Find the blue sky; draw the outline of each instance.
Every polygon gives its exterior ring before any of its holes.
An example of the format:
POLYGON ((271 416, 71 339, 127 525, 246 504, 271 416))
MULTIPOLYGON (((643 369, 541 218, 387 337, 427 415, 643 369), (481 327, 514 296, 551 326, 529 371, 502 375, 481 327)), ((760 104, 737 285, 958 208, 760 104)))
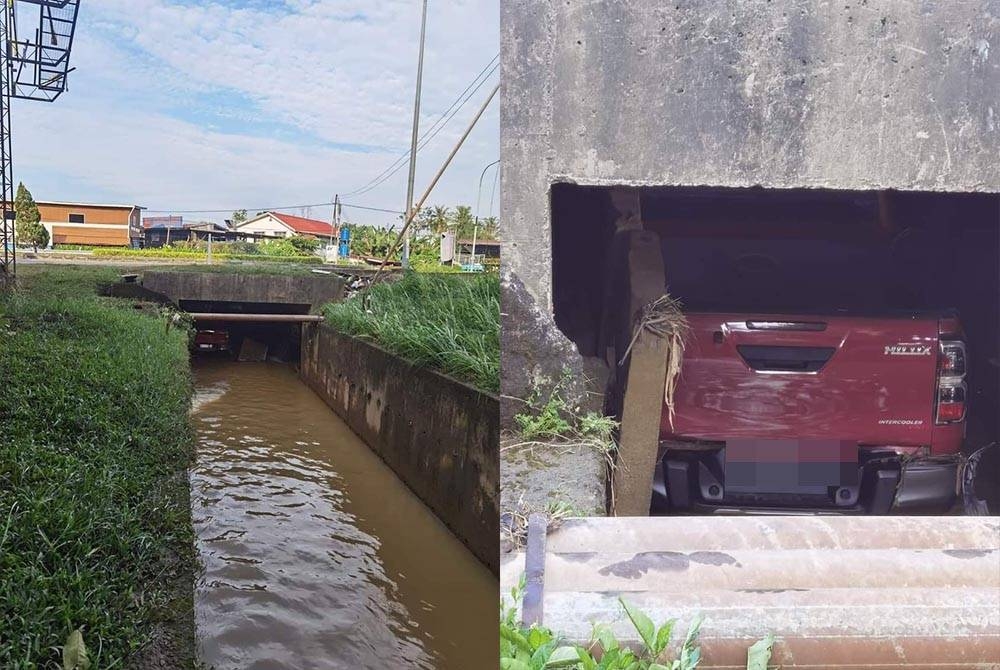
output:
MULTIPOLYGON (((85 0, 81 6, 68 92, 52 104, 16 101, 13 112, 15 179, 24 181, 37 199, 133 203, 158 211, 233 209, 319 203, 361 187, 409 149, 419 30, 420 0, 85 0)), ((428 129, 499 52, 499 0, 429 0, 421 128, 428 129)), ((432 204, 475 204, 481 169, 499 157, 498 96, 428 201, 432 204)), ((417 194, 422 191, 499 77, 496 71, 418 155, 417 194)), ((406 166, 368 193, 343 198, 347 203, 400 210, 404 207, 406 166)), ((345 217, 356 222, 389 223, 394 215, 345 207, 345 217)), ((299 215, 328 218, 329 207, 286 210, 299 215)), ((483 188, 483 215, 487 215, 493 182, 491 169, 483 188)), ((184 215, 196 219, 222 219, 228 215, 204 211, 184 215)))

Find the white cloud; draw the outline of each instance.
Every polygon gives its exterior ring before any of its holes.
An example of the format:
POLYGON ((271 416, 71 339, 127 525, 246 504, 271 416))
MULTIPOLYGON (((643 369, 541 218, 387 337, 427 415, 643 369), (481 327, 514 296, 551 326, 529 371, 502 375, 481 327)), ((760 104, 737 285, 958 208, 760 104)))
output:
MULTIPOLYGON (((239 9, 215 1, 196 4, 167 0, 90 0, 82 6, 69 92, 53 104, 20 103, 14 112, 15 170, 31 180, 36 197, 47 199, 121 200, 159 209, 189 209, 319 202, 367 182, 408 148, 419 24, 419 1, 292 1, 284 3, 246 3, 239 9)), ((457 0, 430 3, 421 126, 426 129, 498 51, 498 0, 457 0)), ((431 198, 433 203, 474 203, 479 172, 499 154, 497 99, 431 198)), ((419 156, 418 195, 442 161, 491 86, 482 89, 419 156)), ((403 209, 406 167, 383 185, 354 202, 403 209)), ((382 222, 387 216, 348 211, 356 220, 382 222)))

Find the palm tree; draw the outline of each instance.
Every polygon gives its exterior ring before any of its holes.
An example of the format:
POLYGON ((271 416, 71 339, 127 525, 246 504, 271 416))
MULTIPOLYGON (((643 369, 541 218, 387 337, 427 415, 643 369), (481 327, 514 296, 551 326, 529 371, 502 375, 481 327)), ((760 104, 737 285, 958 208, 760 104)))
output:
POLYGON ((432 207, 430 215, 431 228, 434 233, 439 234, 446 231, 449 224, 450 210, 448 207, 439 205, 432 207))
POLYGON ((493 241, 498 239, 500 231, 499 228, 499 220, 495 217, 487 217, 479 220, 479 225, 478 236, 480 239, 493 241))
POLYGON ((472 208, 465 205, 457 205, 451 217, 451 225, 455 228, 456 237, 461 240, 471 238, 475 224, 475 220, 472 214, 472 208))

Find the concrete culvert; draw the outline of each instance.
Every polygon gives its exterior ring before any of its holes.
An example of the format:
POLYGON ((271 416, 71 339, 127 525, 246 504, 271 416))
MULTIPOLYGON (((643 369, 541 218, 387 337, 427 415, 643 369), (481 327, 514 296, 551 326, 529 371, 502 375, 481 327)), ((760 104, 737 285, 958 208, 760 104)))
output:
MULTIPOLYGON (((954 485, 969 453, 998 440, 998 293, 994 290, 998 269, 1000 196, 988 194, 668 187, 610 188, 556 184, 552 190, 552 297, 555 322, 582 354, 603 360, 610 371, 605 411, 623 420, 619 476, 630 481, 618 495, 643 487, 655 512, 805 510, 863 513, 962 511, 962 489, 954 485), (628 417, 628 402, 640 402, 621 358, 632 339, 639 307, 664 294, 680 302, 690 328, 675 401, 676 423, 663 401, 657 429, 643 428, 636 449, 626 448, 627 421, 650 421, 653 404, 628 417)), ((671 386, 658 378, 645 381, 644 399, 671 386)), ((996 498, 996 485, 978 478, 981 499, 996 498)), ((654 356, 638 373, 649 377, 654 356)), ((625 513, 638 513, 645 504, 636 502, 625 513)))

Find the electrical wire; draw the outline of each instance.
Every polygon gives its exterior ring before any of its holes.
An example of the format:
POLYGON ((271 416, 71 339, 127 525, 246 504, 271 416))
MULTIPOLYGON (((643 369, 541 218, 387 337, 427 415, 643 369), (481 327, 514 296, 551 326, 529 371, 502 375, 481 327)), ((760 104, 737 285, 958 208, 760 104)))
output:
MULTIPOLYGON (((460 103, 464 105, 475 91, 474 89, 467 98, 466 95, 475 85, 477 91, 485 80, 479 81, 486 72, 487 79, 497 67, 493 64, 500 58, 498 53, 476 76, 465 89, 439 117, 429 128, 424 131, 420 138, 421 143, 418 147, 418 151, 428 141, 434 136, 428 137, 428 134, 432 133, 436 134, 440 129, 438 126, 453 109, 460 103)), ((384 170, 371 180, 361 187, 344 195, 353 195, 367 189, 371 184, 374 189, 373 182, 380 180, 383 176, 387 177, 399 169, 400 165, 406 164, 411 152, 408 150, 394 161, 384 170)), ((452 117, 448 117, 448 121, 452 117)))
MULTIPOLYGON (((497 54, 479 73, 466 88, 456 99, 422 135, 417 148, 418 152, 438 134, 499 67, 499 54, 497 54)), ((402 154, 385 169, 362 186, 343 195, 347 196, 363 194, 377 187, 386 181, 407 164, 410 154, 409 150, 402 154)))
MULTIPOLYGON (((452 103, 422 135, 418 144, 418 151, 437 135, 499 67, 499 54, 496 54, 452 103)), ((275 211, 299 209, 311 207, 333 206, 333 201, 289 206, 222 209, 159 210, 149 209, 144 211, 153 214, 195 214, 228 213, 242 209, 249 211, 275 211)), ((407 151, 399 157, 383 171, 360 188, 343 194, 344 196, 359 195, 370 191, 383 183, 405 165, 411 152, 407 151)), ((342 207, 396 214, 405 214, 401 210, 357 205, 341 202, 342 207)))
MULTIPOLYGON (((326 202, 285 206, 214 209, 163 210, 147 209, 143 211, 154 214, 199 214, 222 213, 231 213, 243 209, 257 212, 291 210, 315 207, 331 206, 335 203, 331 201, 326 202)), ((342 207, 395 214, 404 214, 401 210, 359 205, 340 202, 342 207)))

